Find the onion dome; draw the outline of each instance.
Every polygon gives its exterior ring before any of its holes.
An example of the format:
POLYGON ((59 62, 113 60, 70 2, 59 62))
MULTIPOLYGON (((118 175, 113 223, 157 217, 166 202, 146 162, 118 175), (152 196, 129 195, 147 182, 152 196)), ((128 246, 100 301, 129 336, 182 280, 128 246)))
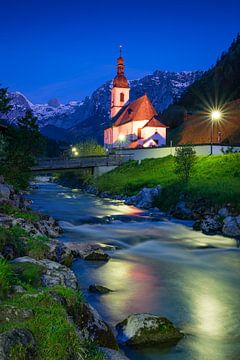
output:
POLYGON ((126 88, 128 88, 129 87, 127 79, 124 74, 124 69, 125 65, 124 64, 124 60, 122 56, 122 50, 120 46, 120 55, 118 59, 117 60, 117 74, 114 79, 113 82, 113 87, 126 88))

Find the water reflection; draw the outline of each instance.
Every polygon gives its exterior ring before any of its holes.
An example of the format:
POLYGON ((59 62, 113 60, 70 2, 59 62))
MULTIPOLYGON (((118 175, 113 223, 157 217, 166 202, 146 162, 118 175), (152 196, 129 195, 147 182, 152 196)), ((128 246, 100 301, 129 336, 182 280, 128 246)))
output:
POLYGON ((133 222, 127 223, 119 221, 111 224, 82 224, 82 220, 88 217, 101 217, 115 215, 142 216, 135 209, 115 202, 99 199, 52 185, 43 185, 31 195, 35 209, 40 209, 60 219, 65 230, 62 239, 66 241, 91 241, 118 245, 120 250, 111 255, 109 263, 99 264, 79 260, 74 262, 74 268, 86 297, 113 326, 131 313, 148 312, 166 316, 184 330, 186 337, 174 348, 145 348, 140 351, 127 349, 126 351, 130 358, 134 360, 233 360, 240 358, 240 338, 239 334, 240 316, 239 308, 240 288, 240 270, 239 251, 234 240, 216 236, 207 236, 193 231, 182 222, 133 222), (114 292, 101 296, 87 292, 88 286, 94 282, 110 287, 114 292))

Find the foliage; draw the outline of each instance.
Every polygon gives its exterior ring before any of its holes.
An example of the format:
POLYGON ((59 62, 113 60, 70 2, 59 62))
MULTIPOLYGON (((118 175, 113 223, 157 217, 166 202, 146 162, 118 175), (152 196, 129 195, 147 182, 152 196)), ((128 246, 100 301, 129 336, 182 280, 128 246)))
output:
POLYGON ((49 251, 49 247, 48 244, 49 240, 47 237, 43 236, 38 236, 36 237, 30 237, 27 242, 27 249, 26 249, 28 256, 38 260, 45 258, 48 251, 49 251))
POLYGON ((188 182, 188 181, 193 170, 194 165, 196 161, 196 152, 192 146, 188 145, 189 146, 180 147, 176 148, 175 157, 174 156, 175 167, 175 171, 179 178, 184 182, 188 182))
POLYGON ((193 199, 201 197, 204 197, 210 200, 215 204, 222 205, 230 203, 239 208, 240 200, 240 154, 226 154, 228 155, 200 156, 197 157, 192 176, 187 184, 180 182, 178 177, 175 171, 174 158, 171 156, 155 159, 144 159, 140 164, 136 161, 130 161, 112 171, 101 176, 94 180, 96 187, 101 191, 109 191, 113 194, 123 194, 132 195, 136 193, 143 187, 152 187, 160 184, 162 187, 162 196, 157 205, 166 211, 168 209, 178 201, 180 191, 186 191, 193 199))
POLYGON ((12 285, 14 281, 15 277, 14 278, 14 273, 11 268, 10 264, 7 260, 3 259, 0 258, 0 299, 2 299, 6 297, 9 292, 12 285))
POLYGON ((90 170, 88 169, 79 169, 81 170, 71 171, 67 171, 56 174, 55 177, 56 181, 60 184, 64 186, 67 186, 72 188, 76 187, 77 188, 85 185, 90 183, 92 180, 92 175, 90 170))
POLYGON ((28 263, 12 263, 11 265, 11 269, 13 273, 14 273, 18 283, 25 287, 29 287, 37 288, 41 287, 41 277, 44 270, 44 268, 36 264, 28 263))
POLYGON ((20 236, 21 237, 26 236, 27 233, 22 229, 18 226, 15 226, 9 229, 5 228, 4 228, 0 226, 0 252, 4 252, 5 245, 6 246, 12 246, 17 257, 18 256, 23 256, 25 252, 25 247, 23 243, 23 241, 19 241, 20 236))
POLYGON ((10 99, 7 95, 7 88, 0 88, 0 120, 3 115, 5 115, 11 110, 12 106, 10 104, 10 99))
POLYGON ((28 210, 29 211, 20 210, 20 209, 10 205, 6 204, 2 204, 1 206, 0 204, 0 212, 9 215, 16 217, 14 218, 19 218, 31 221, 37 221, 39 220, 39 216, 38 214, 28 210))
POLYGON ((105 155, 106 153, 106 152, 103 146, 99 144, 94 140, 87 140, 74 145, 74 149, 75 147, 77 151, 79 156, 94 156, 105 155))
POLYGON ((5 157, 4 162, 0 160, 1 172, 4 176, 6 181, 7 181, 16 187, 16 189, 23 189, 27 187, 30 177, 30 167, 35 163, 35 158, 42 153, 44 145, 44 140, 39 131, 37 123, 37 118, 33 116, 32 112, 28 110, 23 118, 19 119, 17 122, 17 126, 9 126, 4 136, 7 145, 5 151, 5 157))
POLYGON ((171 104, 168 108, 164 110, 161 116, 162 121, 163 119, 164 124, 168 125, 171 129, 173 129, 179 126, 184 120, 185 110, 183 106, 176 105, 171 104))

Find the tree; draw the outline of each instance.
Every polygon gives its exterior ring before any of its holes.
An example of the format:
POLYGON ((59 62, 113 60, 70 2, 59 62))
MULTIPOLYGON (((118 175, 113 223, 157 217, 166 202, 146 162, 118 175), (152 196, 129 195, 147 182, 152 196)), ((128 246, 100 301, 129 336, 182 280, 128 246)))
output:
MULTIPOLYGON (((106 153, 104 147, 99 144, 93 139, 94 140, 87 140, 74 145, 73 149, 77 149, 76 150, 75 154, 81 156, 92 156, 105 155, 106 153)), ((74 151, 73 154, 74 156, 74 151)))
POLYGON ((4 115, 5 115, 11 110, 12 106, 10 104, 10 99, 7 95, 7 88, 0 88, 0 121, 4 115))
POLYGON ((37 118, 33 116, 32 111, 27 111, 24 117, 17 121, 17 126, 8 126, 5 137, 7 145, 6 150, 6 158, 1 165, 2 173, 7 180, 17 188, 21 189, 27 187, 31 174, 30 168, 35 164, 35 158, 43 152, 44 144, 44 139, 39 131, 37 123, 37 118))
POLYGON ((189 146, 180 147, 176 148, 175 157, 174 159, 175 163, 175 171, 176 173, 182 181, 187 182, 188 182, 189 179, 194 167, 194 165, 196 161, 196 152, 192 146, 188 145, 189 146))

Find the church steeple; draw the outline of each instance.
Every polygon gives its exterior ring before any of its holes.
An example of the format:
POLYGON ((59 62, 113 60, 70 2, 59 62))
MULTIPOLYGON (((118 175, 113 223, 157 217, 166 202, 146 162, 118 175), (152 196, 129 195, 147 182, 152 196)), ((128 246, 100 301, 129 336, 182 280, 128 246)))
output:
POLYGON ((114 79, 113 82, 113 87, 111 91, 111 118, 115 117, 117 114, 129 100, 129 91, 130 91, 127 78, 125 77, 124 70, 125 69, 124 60, 122 56, 122 46, 120 46, 120 55, 117 60, 117 74, 114 79))
POLYGON ((113 86, 116 87, 120 87, 124 88, 124 87, 128 88, 128 83, 127 79, 124 74, 124 70, 125 66, 124 64, 124 60, 122 56, 122 46, 120 46, 120 55, 117 60, 117 74, 114 79, 113 82, 113 86))

